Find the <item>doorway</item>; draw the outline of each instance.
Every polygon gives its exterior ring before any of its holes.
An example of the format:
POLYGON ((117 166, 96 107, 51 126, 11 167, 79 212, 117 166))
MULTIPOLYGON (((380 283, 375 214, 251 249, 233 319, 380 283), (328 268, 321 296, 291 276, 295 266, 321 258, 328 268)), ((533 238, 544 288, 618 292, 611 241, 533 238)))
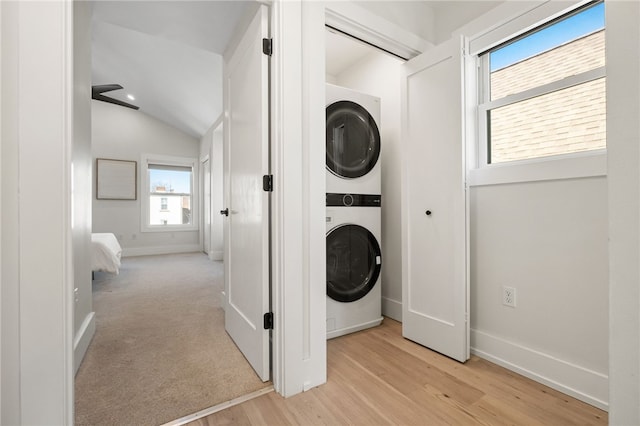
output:
MULTIPOLYGON (((130 157, 135 161, 146 152, 164 155, 201 158, 204 139, 210 138, 211 143, 206 149, 209 156, 201 165, 202 179, 194 169, 194 182, 201 182, 202 210, 194 203, 186 208, 203 213, 202 219, 193 221, 201 226, 203 231, 193 230, 184 231, 170 229, 146 233, 137 231, 142 215, 136 210, 138 203, 124 203, 94 204, 94 218, 109 215, 123 223, 123 228, 109 230, 118 236, 124 249, 130 254, 146 255, 206 249, 210 258, 217 260, 216 281, 222 280, 222 235, 220 215, 222 194, 222 120, 213 121, 222 115, 222 83, 223 53, 234 40, 234 32, 245 25, 245 15, 250 15, 257 6, 254 2, 195 2, 188 5, 178 2, 174 5, 167 2, 149 3, 112 3, 95 3, 93 20, 96 39, 104 42, 94 46, 93 83, 100 84, 99 79, 113 79, 127 89, 123 93, 113 94, 114 98, 125 96, 140 107, 140 111, 125 110, 120 106, 100 104, 101 109, 110 108, 120 114, 126 111, 127 117, 114 123, 111 130, 118 133, 111 141, 100 146, 102 156, 119 158, 130 157), (211 21, 202 27, 203 18, 211 14, 211 8, 221 8, 219 19, 225 22, 217 29, 226 28, 227 35, 212 39, 224 38, 225 44, 218 47, 198 44, 212 38, 205 30, 211 28, 211 21), (183 89, 190 108, 194 103, 201 106, 196 112, 189 111, 182 100, 168 101, 161 96, 177 89, 183 89), (195 96, 186 85, 189 79, 198 80, 198 66, 210 67, 203 71, 213 81, 196 87, 195 96), (144 74, 145 80, 152 81, 157 72, 161 76, 162 84, 148 84, 139 80, 144 74), (202 98, 213 97, 215 101, 213 107, 197 96, 203 94, 202 98), (200 231, 204 233, 205 246, 200 246, 200 231), (236 15, 225 17, 225 11, 235 11, 236 15), (180 58, 174 64, 166 58, 180 58), (218 169, 212 170, 214 161, 218 162, 218 169), (119 53, 123 53, 122 58, 112 61, 119 53), (136 93, 129 92, 136 87, 141 89, 136 93), (150 65, 155 66, 155 70, 144 69, 150 65)), ((97 132, 103 136, 109 126, 100 127, 103 121, 95 120, 97 132)), ((94 220, 94 229, 104 225, 98 220, 94 220)), ((174 281, 192 280, 188 278, 175 278, 174 281)), ((167 262, 178 257, 170 255, 167 262)), ((139 188, 141 198, 145 191, 139 188)), ((193 300, 195 307, 200 300, 193 300)), ((189 268, 177 266, 177 270, 189 268)))
POLYGON ((377 48, 348 36, 327 26, 325 30, 326 52, 326 82, 380 98, 380 128, 382 197, 382 266, 381 271, 382 297, 381 302, 383 315, 398 321, 402 321, 402 290, 400 281, 402 264, 400 255, 401 239, 400 207, 401 164, 400 159, 400 86, 388 83, 400 79, 401 66, 404 61, 377 48))

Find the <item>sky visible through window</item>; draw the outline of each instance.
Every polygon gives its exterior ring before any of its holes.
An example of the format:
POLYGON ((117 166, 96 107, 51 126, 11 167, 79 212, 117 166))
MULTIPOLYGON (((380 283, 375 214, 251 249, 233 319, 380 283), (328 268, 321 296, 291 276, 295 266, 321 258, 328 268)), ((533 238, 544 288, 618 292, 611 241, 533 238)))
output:
POLYGON ((149 169, 149 180, 151 188, 150 187, 151 192, 156 185, 167 185, 167 190, 172 189, 174 193, 191 193, 191 173, 189 172, 149 169))
POLYGON ((508 66, 568 42, 601 29, 605 27, 604 12, 604 3, 599 3, 565 19, 496 50, 490 53, 490 71, 492 72, 508 66))

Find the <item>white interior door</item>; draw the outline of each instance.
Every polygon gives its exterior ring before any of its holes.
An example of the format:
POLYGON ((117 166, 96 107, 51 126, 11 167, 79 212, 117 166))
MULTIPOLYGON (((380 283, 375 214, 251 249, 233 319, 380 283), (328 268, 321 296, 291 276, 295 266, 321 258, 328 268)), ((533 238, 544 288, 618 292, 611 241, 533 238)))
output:
POLYGON ((463 81, 462 46, 460 38, 454 39, 409 61, 404 66, 405 72, 402 91, 403 123, 403 335, 407 338, 462 362, 469 359, 468 299, 466 265, 465 174, 462 93, 463 81))
POLYGON ((202 162, 203 178, 202 184, 203 192, 203 249, 204 253, 208 254, 210 253, 211 233, 211 171, 209 158, 202 162))
POLYGON ((225 229, 225 322, 226 330, 263 381, 269 380, 269 330, 264 330, 263 315, 269 311, 269 217, 268 192, 263 191, 263 175, 269 174, 268 103, 268 56, 263 54, 263 38, 268 38, 268 15, 266 6, 261 6, 237 47, 225 60, 225 112, 226 116, 225 135, 225 182, 228 213, 225 229))

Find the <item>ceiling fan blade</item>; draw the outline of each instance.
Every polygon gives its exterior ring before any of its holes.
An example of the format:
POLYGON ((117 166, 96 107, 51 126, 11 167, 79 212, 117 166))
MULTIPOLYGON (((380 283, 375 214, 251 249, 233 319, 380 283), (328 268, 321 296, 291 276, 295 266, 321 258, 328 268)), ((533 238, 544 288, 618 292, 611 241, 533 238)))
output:
POLYGON ((117 84, 106 84, 104 85, 96 85, 92 86, 92 94, 97 94, 120 89, 124 88, 121 85, 117 84))
POLYGON ((126 102, 102 95, 103 92, 107 92, 124 88, 118 84, 107 84, 105 85, 98 85, 92 86, 92 99, 93 99, 121 106, 130 108, 135 110, 139 110, 139 107, 126 102))
POLYGON ((139 108, 139 107, 119 100, 105 96, 100 94, 97 94, 92 96, 92 100, 93 99, 117 105, 130 108, 136 110, 140 109, 139 108))

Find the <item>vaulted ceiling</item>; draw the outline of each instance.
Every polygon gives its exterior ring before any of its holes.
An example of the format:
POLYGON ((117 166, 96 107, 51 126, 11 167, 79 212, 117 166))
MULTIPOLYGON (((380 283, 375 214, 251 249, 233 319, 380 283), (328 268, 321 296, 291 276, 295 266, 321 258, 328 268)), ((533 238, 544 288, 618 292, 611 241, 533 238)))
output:
MULTIPOLYGON (((222 113, 222 56, 236 29, 258 6, 259 2, 253 0, 211 1, 94 1, 92 25, 92 85, 117 83, 125 88, 104 94, 140 106, 140 111, 167 123, 199 139, 222 113), (134 100, 127 98, 130 93, 134 100)), ((429 1, 420 6, 430 8, 452 28, 463 24, 499 3, 495 1, 429 1)), ((329 73, 337 73, 366 54, 368 48, 357 42, 350 42, 342 37, 329 37, 327 67, 329 73)), ((386 2, 380 2, 371 10, 378 11, 386 2)), ((441 28, 438 33, 445 34, 448 28, 441 28)), ((357 2, 364 8, 368 2, 357 2)))
POLYGON ((93 8, 92 85, 115 83, 122 85, 124 89, 104 94, 139 106, 141 111, 161 120, 195 137, 201 137, 222 112, 222 56, 236 26, 248 8, 256 7, 255 1, 96 1, 93 8), (127 99, 127 94, 132 95, 136 100, 127 99))

